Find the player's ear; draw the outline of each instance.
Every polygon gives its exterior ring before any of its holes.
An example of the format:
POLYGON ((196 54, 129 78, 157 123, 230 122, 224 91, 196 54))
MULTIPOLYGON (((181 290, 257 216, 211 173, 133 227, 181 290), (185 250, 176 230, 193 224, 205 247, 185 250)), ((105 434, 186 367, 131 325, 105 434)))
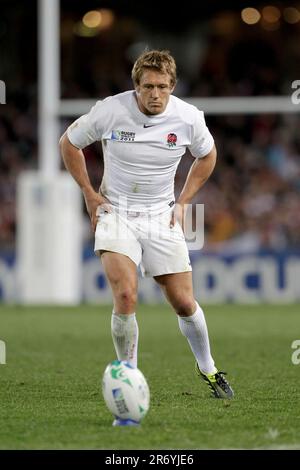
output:
POLYGON ((176 83, 175 81, 175 83, 170 85, 170 93, 174 93, 173 92, 176 86, 177 81, 176 83))

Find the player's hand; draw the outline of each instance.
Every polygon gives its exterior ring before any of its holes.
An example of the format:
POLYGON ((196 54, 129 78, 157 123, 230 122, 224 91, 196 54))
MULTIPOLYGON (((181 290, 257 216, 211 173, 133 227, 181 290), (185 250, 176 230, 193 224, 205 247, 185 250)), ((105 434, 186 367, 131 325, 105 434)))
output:
POLYGON ((179 223, 183 230, 184 230, 184 226, 185 210, 184 204, 178 202, 176 203, 175 204, 174 209, 173 209, 170 222, 170 228, 173 228, 177 220, 179 223))
POLYGON ((98 193, 93 190, 85 191, 83 193, 88 214, 89 214, 92 228, 93 232, 95 232, 98 220, 99 219, 101 210, 107 212, 112 212, 111 206, 108 200, 98 193))

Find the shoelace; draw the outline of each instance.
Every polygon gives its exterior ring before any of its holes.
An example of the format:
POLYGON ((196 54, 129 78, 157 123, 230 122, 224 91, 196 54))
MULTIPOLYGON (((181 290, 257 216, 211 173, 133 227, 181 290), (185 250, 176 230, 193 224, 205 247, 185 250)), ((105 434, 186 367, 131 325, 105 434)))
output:
POLYGON ((227 381, 224 376, 228 373, 220 371, 215 374, 217 384, 218 384, 222 389, 224 386, 227 391, 229 389, 229 385, 227 381))

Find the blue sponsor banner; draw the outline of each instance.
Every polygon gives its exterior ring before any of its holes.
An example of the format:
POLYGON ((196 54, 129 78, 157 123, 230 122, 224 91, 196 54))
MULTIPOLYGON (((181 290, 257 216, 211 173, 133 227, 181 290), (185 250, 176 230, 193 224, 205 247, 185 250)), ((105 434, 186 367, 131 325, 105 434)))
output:
MULTIPOLYGON (((200 302, 207 303, 238 302, 251 303, 264 302, 287 303, 300 301, 300 250, 296 251, 268 252, 247 253, 230 255, 199 253, 191 252, 195 295, 200 302)), ((101 263, 94 254, 92 246, 86 246, 83 251, 82 302, 111 303, 112 299, 110 289, 107 283, 101 263)), ((18 302, 16 266, 14 253, 0 253, 0 301, 5 302, 18 302)), ((152 279, 139 277, 139 301, 147 303, 165 301, 159 287, 152 279)))
POLYGON ((247 303, 266 302, 283 303, 296 302, 300 300, 300 251, 288 252, 267 252, 263 252, 236 254, 228 256, 220 254, 202 254, 194 257, 192 261, 196 296, 204 302, 243 302, 247 303))

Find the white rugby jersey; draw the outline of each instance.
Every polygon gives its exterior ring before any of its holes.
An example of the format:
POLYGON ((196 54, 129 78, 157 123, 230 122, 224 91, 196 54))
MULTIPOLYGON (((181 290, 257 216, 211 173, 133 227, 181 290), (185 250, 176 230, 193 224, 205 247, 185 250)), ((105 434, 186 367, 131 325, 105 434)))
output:
POLYGON ((161 212, 168 209, 170 204, 174 199, 174 180, 177 167, 187 148, 195 158, 203 157, 211 151, 214 141, 206 125, 203 113, 195 107, 172 95, 164 112, 157 115, 146 115, 139 110, 134 90, 109 97, 102 101, 98 101, 88 114, 82 116, 73 123, 67 130, 67 135, 71 143, 76 147, 81 149, 96 141, 102 141, 104 157, 104 173, 101 185, 101 192, 113 205, 123 209, 138 211, 161 212))

